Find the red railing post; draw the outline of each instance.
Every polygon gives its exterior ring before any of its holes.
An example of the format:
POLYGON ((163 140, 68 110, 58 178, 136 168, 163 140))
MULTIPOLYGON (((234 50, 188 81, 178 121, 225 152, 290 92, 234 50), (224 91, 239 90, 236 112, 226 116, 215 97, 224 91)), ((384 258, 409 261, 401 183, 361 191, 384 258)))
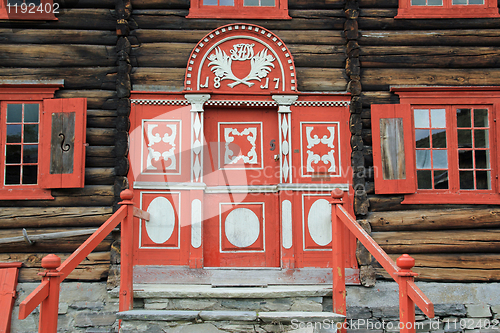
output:
POLYGON ((39 322, 39 333, 56 333, 57 331, 59 298, 60 286, 60 279, 61 273, 56 270, 61 265, 61 260, 56 254, 50 254, 43 258, 41 264, 46 271, 38 274, 42 276, 42 282, 48 281, 48 296, 41 302, 39 322))
POLYGON ((415 264, 415 260, 407 254, 404 254, 398 258, 396 262, 400 269, 397 274, 399 277, 398 281, 399 287, 399 305, 400 319, 399 328, 401 333, 415 333, 415 304, 409 295, 408 291, 409 287, 409 282, 413 282, 414 278, 417 274, 411 271, 411 269, 415 264))
POLYGON ((337 205, 342 205, 342 199, 344 192, 338 188, 331 192, 332 199, 330 201, 331 205, 332 233, 332 254, 333 286, 332 290, 333 312, 339 314, 346 315, 346 299, 345 276, 345 261, 343 253, 344 249, 343 239, 344 229, 343 222, 337 217, 337 205))
POLYGON ((133 216, 133 210, 134 210, 132 198, 133 198, 133 192, 128 189, 121 192, 120 196, 122 200, 119 204, 123 205, 127 205, 127 215, 121 225, 121 257, 120 280, 119 307, 119 311, 127 311, 133 309, 133 216))

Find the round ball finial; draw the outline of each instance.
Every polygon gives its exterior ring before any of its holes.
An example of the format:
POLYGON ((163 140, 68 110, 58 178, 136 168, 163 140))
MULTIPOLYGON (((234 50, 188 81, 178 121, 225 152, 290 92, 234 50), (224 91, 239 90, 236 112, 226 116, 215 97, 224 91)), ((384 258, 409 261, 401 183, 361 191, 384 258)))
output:
POLYGON ((120 198, 123 200, 132 200, 133 196, 133 191, 129 189, 124 189, 120 194, 120 198))
POLYGON ((396 263, 398 267, 404 270, 411 270, 411 268, 413 268, 415 264, 415 259, 410 256, 407 254, 403 254, 397 259, 396 263))
POLYGON ((344 193, 340 188, 335 188, 331 193, 332 198, 337 199, 341 199, 343 197, 344 193))
POLYGON ((41 263, 42 267, 48 270, 53 270, 57 268, 61 265, 61 258, 54 254, 49 254, 42 259, 41 263))

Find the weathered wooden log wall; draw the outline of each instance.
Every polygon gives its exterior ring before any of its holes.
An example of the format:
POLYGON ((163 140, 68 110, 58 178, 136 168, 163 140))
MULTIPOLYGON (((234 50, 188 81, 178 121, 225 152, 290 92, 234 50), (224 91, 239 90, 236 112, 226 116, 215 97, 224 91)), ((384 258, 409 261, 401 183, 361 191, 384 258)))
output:
MULTIPOLYGON (((416 258, 416 270, 422 280, 455 281, 500 281, 500 226, 497 207, 484 205, 402 205, 403 196, 374 195, 373 175, 371 169, 373 165, 370 114, 370 105, 399 103, 398 96, 389 92, 390 85, 442 85, 455 86, 498 85, 500 56, 499 49, 500 19, 464 19, 408 20, 394 19, 397 13, 398 1, 358 0, 360 9, 358 38, 360 51, 361 81, 363 89, 361 96, 362 107, 361 118, 366 172, 365 177, 365 187, 369 199, 370 207, 365 216, 371 227, 374 239, 394 258, 404 253, 409 253, 416 258)), ((387 277, 380 268, 378 274, 387 277)))
MULTIPOLYGON (((134 91, 143 86, 159 86, 170 91, 179 91, 183 89, 185 69, 189 55, 196 43, 212 30, 225 24, 241 22, 243 20, 186 19, 189 8, 189 0, 164 1, 152 0, 132 0, 131 26, 135 27, 130 34, 132 49, 130 59, 133 67, 131 77, 134 91)), ((343 34, 344 24, 346 20, 344 10, 344 0, 327 1, 323 0, 290 0, 289 4, 291 20, 244 20, 244 22, 260 25, 276 33, 287 45, 293 54, 297 69, 298 85, 299 91, 346 91, 347 79, 344 68, 346 56, 343 34)))
MULTIPOLYGON (((110 217, 119 198, 119 193, 126 184, 125 178, 128 168, 126 138, 128 119, 124 119, 118 110, 121 96, 117 86, 121 79, 121 63, 117 63, 117 50, 120 46, 116 31, 118 10, 115 10, 115 0, 58 0, 61 10, 57 21, 0 21, 0 80, 11 80, 22 81, 64 79, 64 87, 56 91, 56 98, 85 97, 88 103, 86 136, 87 140, 85 174, 85 187, 80 189, 59 189, 51 191, 55 200, 0 201, 0 261, 20 261, 24 263, 20 273, 20 281, 40 280, 36 273, 41 270, 41 259, 48 253, 57 253, 64 259, 88 238, 89 231, 99 226, 110 217), (26 240, 18 240, 23 234, 24 227, 28 236, 38 240, 31 245, 26 240)), ((110 256, 109 250, 113 239, 110 235, 69 278, 93 281, 105 279, 109 270, 110 256)))

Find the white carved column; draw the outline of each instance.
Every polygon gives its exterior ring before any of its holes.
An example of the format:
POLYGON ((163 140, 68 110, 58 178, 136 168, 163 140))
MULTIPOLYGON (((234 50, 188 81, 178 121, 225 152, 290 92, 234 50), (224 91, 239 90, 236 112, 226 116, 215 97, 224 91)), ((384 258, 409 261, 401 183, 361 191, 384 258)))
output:
POLYGON ((204 137, 203 133, 204 121, 204 108, 203 110, 204 103, 210 99, 210 94, 186 94, 185 97, 191 104, 191 173, 190 177, 192 182, 203 182, 203 145, 204 137))
POLYGON ((280 151, 280 183, 292 183, 292 162, 291 158, 292 156, 291 151, 291 111, 290 106, 298 99, 298 95, 273 95, 272 98, 277 102, 279 107, 278 110, 279 135, 280 151))

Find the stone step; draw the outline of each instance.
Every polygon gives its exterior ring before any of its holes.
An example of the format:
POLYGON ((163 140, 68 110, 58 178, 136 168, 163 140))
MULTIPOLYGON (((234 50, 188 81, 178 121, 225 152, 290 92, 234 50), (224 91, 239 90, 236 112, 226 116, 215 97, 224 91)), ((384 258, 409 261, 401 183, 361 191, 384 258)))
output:
POLYGON ((345 316, 328 312, 271 311, 267 312, 247 311, 190 311, 168 310, 131 310, 117 313, 117 318, 122 320, 120 333, 146 332, 199 333, 204 332, 208 333, 225 332, 237 333, 264 332, 270 332, 323 333, 336 333, 338 323, 344 322, 345 316))

